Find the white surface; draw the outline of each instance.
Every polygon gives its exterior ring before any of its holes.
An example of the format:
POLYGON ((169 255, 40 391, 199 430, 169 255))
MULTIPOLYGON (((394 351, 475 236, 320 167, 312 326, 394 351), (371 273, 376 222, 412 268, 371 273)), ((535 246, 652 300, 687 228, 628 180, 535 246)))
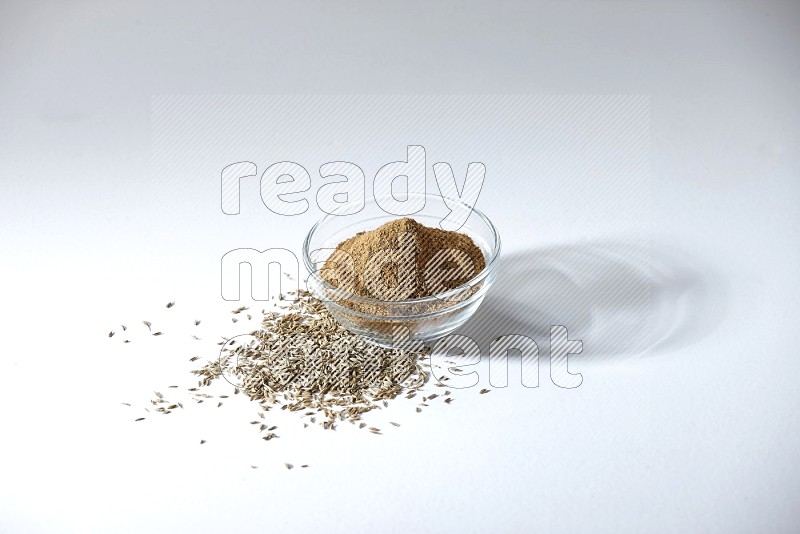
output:
MULTIPOLYGON (((800 368, 791 340, 797 323, 800 106, 800 67, 797 58, 800 11, 797 2, 601 2, 479 4, 403 2, 204 3, 3 3, 0 7, 0 156, 4 373, 0 374, 3 436, 0 447, 0 532, 340 531, 787 532, 796 530, 800 483, 796 377, 800 368), (542 377, 542 386, 461 393, 452 406, 436 406, 419 416, 405 404, 375 418, 404 424, 383 436, 291 431, 265 448, 247 425, 253 413, 235 402, 133 424, 126 402, 145 404, 152 390, 190 382, 191 320, 201 317, 204 342, 219 334, 231 307, 218 297, 219 256, 241 246, 283 246, 299 252, 300 240, 319 212, 313 209, 291 222, 266 213, 255 186, 243 188, 242 216, 227 218, 219 212, 218 175, 224 165, 249 158, 263 168, 280 158, 299 161, 314 174, 321 162, 347 158, 363 164, 368 177, 417 141, 459 172, 473 157, 487 164, 487 181, 478 204, 502 230, 507 258, 537 250, 536 261, 575 259, 574 248, 648 245, 653 265, 667 268, 666 306, 648 315, 671 326, 664 340, 646 354, 614 348, 613 334, 584 336, 583 385, 561 390, 542 377), (516 148, 513 130, 482 132, 423 121, 393 132, 380 105, 364 130, 315 129, 313 117, 296 130, 256 123, 251 134, 233 121, 215 135, 232 136, 217 148, 172 142, 173 158, 151 145, 151 98, 171 94, 321 94, 639 94, 649 98, 650 170, 628 184, 637 194, 621 198, 621 185, 580 170, 567 151, 541 168, 562 169, 564 175, 525 175, 531 153, 516 148), (123 323, 140 331, 142 318, 171 327, 167 335, 122 345, 105 333, 123 323), (312 465, 286 472, 283 461, 312 465)), ((565 310, 555 287, 500 288, 496 295, 537 297, 542 317, 565 310)), ((617 317, 610 290, 586 292, 599 318, 617 317)), ((530 323, 523 297, 514 327, 530 323)), ((226 119, 205 108, 200 118, 226 119)))

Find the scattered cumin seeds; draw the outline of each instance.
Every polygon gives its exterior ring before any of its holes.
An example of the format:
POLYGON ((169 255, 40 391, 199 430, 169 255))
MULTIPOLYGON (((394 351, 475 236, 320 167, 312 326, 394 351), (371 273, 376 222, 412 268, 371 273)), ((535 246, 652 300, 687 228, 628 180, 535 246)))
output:
POLYGON ((143 417, 139 418, 134 420, 138 422, 139 421, 145 420, 145 418, 143 417))
POLYGON ((485 394, 491 392, 489 391, 491 390, 483 388, 485 389, 483 389, 478 393, 482 394, 485 394))
POLYGON ((390 422, 390 424, 396 427, 400 427, 401 425, 395 422, 390 422))
POLYGON ((309 466, 308 464, 305 464, 301 465, 301 468, 308 468, 309 466))
POLYGON ((127 328, 125 325, 121 325, 121 326, 124 332, 125 330, 126 332, 127 328))
POLYGON ((148 330, 151 330, 151 323, 148 321, 142 321, 144 325, 148 327, 148 330))
POLYGON ((176 302, 172 301, 166 304, 166 308, 171 308, 176 304, 174 303, 176 302))
POLYGON ((286 469, 290 470, 293 469, 294 466, 293 465, 289 463, 285 463, 284 466, 285 464, 286 469))
MULTIPOLYGON (((322 302, 304 290, 283 308, 290 312, 262 310, 263 317, 243 313, 245 306, 232 311, 233 323, 247 316, 259 323, 252 334, 258 343, 244 345, 233 339, 224 337, 219 344, 223 351, 219 358, 204 359, 200 368, 190 371, 198 377, 197 388, 187 388, 196 404, 214 397, 224 398, 228 395, 211 396, 200 393, 199 389, 232 375, 239 379, 239 385, 231 387, 235 394, 242 393, 260 409, 253 423, 259 426, 259 436, 266 441, 277 439, 276 426, 267 426, 265 412, 278 408, 301 417, 304 428, 317 423, 326 430, 335 430, 340 421, 345 421, 380 435, 383 431, 362 421, 363 414, 379 408, 388 408, 390 401, 402 395, 413 398, 427 385, 432 373, 430 365, 423 361, 430 350, 398 351, 373 347, 341 326, 327 310, 322 302)), ((154 404, 154 410, 165 414, 177 406, 159 397, 154 404)), ((202 359, 198 355, 190 358, 191 363, 202 359)), ((201 320, 194 320, 195 327, 201 320)))
POLYGON ((162 334, 163 333, 159 331, 159 332, 154 333, 151 335, 156 336, 161 336, 162 334))
POLYGON ((115 332, 114 331, 110 331, 108 335, 109 338, 114 336, 115 332))
POLYGON ((452 397, 448 397, 444 402, 447 404, 448 404, 452 403, 454 399, 452 397))
POLYGON ((201 438, 200 443, 201 445, 206 443, 206 440, 202 439, 201 438))

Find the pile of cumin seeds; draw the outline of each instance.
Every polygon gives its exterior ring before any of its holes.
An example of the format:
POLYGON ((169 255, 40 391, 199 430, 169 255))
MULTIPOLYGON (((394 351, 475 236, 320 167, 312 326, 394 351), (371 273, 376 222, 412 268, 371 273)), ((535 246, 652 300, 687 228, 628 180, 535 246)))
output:
MULTIPOLYGON (((265 313, 260 329, 253 331, 244 344, 235 339, 225 343, 220 358, 192 372, 200 377, 199 386, 208 386, 218 379, 226 380, 262 406, 264 412, 276 407, 294 412, 303 412, 303 416, 321 415, 320 425, 326 429, 335 429, 337 421, 358 421, 362 414, 385 405, 387 399, 393 399, 403 393, 414 394, 427 383, 430 375, 425 360, 429 351, 420 347, 415 350, 381 348, 368 343, 339 324, 329 313, 322 302, 303 290, 285 314, 265 313)), ((316 424, 316 418, 311 416, 311 422, 316 424)))
MULTIPOLYGON (((454 399, 446 384, 450 378, 439 373, 444 368, 456 369, 457 362, 448 359, 442 365, 431 362, 429 349, 412 345, 406 350, 390 350, 371 345, 342 327, 329 313, 322 302, 304 290, 299 293, 288 291, 292 302, 281 295, 273 305, 276 311, 261 309, 259 313, 244 306, 231 310, 232 315, 242 318, 238 325, 249 324, 255 329, 245 336, 225 337, 214 346, 193 334, 201 323, 206 326, 207 321, 192 317, 179 319, 189 330, 181 330, 173 320, 157 325, 145 320, 138 329, 119 324, 125 336, 107 337, 110 342, 123 342, 125 352, 136 351, 141 342, 157 344, 165 337, 153 337, 156 330, 171 336, 185 335, 193 350, 184 356, 191 366, 185 371, 196 380, 180 385, 163 385, 143 408, 144 413, 130 417, 138 425, 145 425, 154 417, 179 417, 184 410, 229 408, 231 396, 246 396, 259 408, 249 424, 263 441, 271 441, 284 435, 277 425, 287 416, 295 416, 303 429, 320 428, 334 431, 341 422, 350 422, 354 428, 376 436, 385 436, 384 431, 399 427, 399 423, 385 420, 386 425, 360 420, 367 412, 388 408, 390 403, 412 407, 417 414, 427 411, 436 398, 441 405, 451 405, 454 399), (440 394, 431 394, 432 388, 440 388, 440 394)), ((214 438, 204 433, 196 437, 201 447, 214 438)), ((131 402, 120 402, 126 409, 137 409, 131 402)), ((173 309, 176 304, 172 300, 167 309, 173 309)))

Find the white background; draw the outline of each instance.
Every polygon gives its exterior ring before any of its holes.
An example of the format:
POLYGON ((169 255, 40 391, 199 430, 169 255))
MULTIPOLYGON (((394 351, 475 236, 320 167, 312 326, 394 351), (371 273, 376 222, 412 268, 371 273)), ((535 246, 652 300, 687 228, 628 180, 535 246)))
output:
POLYGON ((597 2, 512 3, 212 2, 5 2, 0 5, 0 129, 3 372, 0 376, 0 532, 216 532, 224 530, 442 532, 795 532, 800 494, 797 351, 792 342, 798 318, 799 91, 800 8, 796 2, 597 2), (154 391, 191 384, 189 356, 212 356, 216 336, 238 333, 219 294, 219 257, 230 248, 282 246, 299 252, 301 238, 320 213, 313 209, 291 222, 266 212, 252 183, 243 188, 242 216, 226 218, 219 210, 218 176, 223 165, 248 158, 262 169, 276 160, 297 160, 313 172, 326 160, 362 161, 368 177, 414 142, 425 145, 434 161, 449 161, 459 175, 472 158, 487 164, 487 180, 478 205, 496 222, 504 241, 504 259, 519 286, 499 281, 488 311, 509 299, 513 317, 488 323, 510 331, 562 320, 585 347, 574 367, 585 379, 576 390, 559 389, 547 380, 531 391, 514 382, 485 396, 465 390, 450 407, 438 404, 418 415, 410 403, 398 403, 369 420, 386 428, 384 436, 365 435, 348 427, 330 434, 281 418, 282 437, 266 445, 249 426, 254 411, 240 398, 134 423, 154 391), (343 130, 259 123, 197 156, 197 140, 172 141, 173 159, 151 143, 151 98, 177 94, 381 94, 642 95, 648 99, 649 168, 618 181, 591 173, 609 161, 571 159, 592 128, 576 128, 543 164, 526 151, 502 149, 519 141, 513 129, 467 130, 432 119, 395 132, 379 106, 372 121, 343 130), (625 286, 655 289, 649 306, 613 297, 625 286), (143 319, 165 330, 162 338, 147 337, 143 319), (567 306, 561 293, 569 289, 585 307, 567 306), (649 251, 644 260, 629 251, 634 245, 649 251), (311 466, 287 471, 284 462, 311 466), (123 346, 121 323, 132 343, 123 346))

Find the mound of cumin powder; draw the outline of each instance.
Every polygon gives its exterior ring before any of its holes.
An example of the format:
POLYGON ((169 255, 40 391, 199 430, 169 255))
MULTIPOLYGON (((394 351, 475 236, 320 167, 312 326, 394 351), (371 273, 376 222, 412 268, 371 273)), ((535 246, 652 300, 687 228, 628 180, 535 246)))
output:
POLYGON ((457 317, 462 303, 481 290, 482 282, 465 286, 487 266, 484 254, 471 238, 465 234, 428 227, 410 218, 401 218, 389 222, 371 231, 361 232, 339 244, 322 267, 320 275, 334 290, 324 291, 325 299, 337 303, 337 317, 344 321, 349 329, 372 337, 376 335, 393 347, 397 339, 413 339, 446 324, 457 317))
POLYGON ((432 296, 462 286, 477 275, 486 265, 483 253, 469 236, 461 233, 428 227, 410 218, 401 218, 387 223, 371 231, 361 232, 339 244, 321 271, 321 275, 329 284, 353 295, 387 301, 410 300, 432 296))

